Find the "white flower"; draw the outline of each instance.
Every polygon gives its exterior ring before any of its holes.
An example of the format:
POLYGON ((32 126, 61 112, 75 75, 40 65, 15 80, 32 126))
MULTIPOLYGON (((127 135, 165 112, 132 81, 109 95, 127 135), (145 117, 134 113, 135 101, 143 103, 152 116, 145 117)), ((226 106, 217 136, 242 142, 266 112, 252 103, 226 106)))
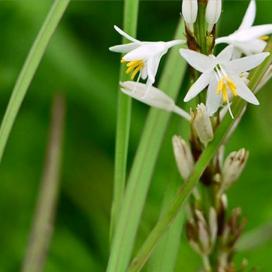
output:
POLYGON ((229 101, 232 96, 239 96, 248 102, 259 106, 259 102, 253 93, 248 87, 240 76, 241 73, 251 70, 263 62, 265 58, 270 54, 266 52, 233 60, 231 58, 233 50, 233 46, 228 46, 216 57, 212 55, 208 56, 202 54, 188 49, 180 49, 180 54, 193 68, 202 73, 196 82, 192 85, 184 99, 185 102, 189 101, 197 95, 208 86, 206 105, 209 115, 215 114, 222 102, 228 105, 230 111, 230 106, 229 101))
POLYGON ((166 54, 169 49, 174 46, 184 42, 181 40, 175 40, 167 42, 143 42, 133 38, 116 26, 114 26, 115 30, 121 35, 127 39, 132 42, 127 44, 114 46, 109 48, 112 52, 126 53, 122 58, 121 62, 126 63, 127 67, 126 73, 131 73, 131 79, 133 80, 138 73, 143 80, 147 79, 147 85, 150 86, 155 82, 155 78, 159 65, 161 59, 164 54, 166 54))
POLYGON ((238 30, 228 36, 222 37, 216 39, 216 44, 224 43, 231 44, 235 47, 235 56, 239 56, 242 54, 249 55, 262 52, 266 45, 265 39, 268 37, 264 35, 272 34, 272 24, 266 24, 257 26, 253 26, 256 14, 256 4, 255 0, 251 0, 247 10, 240 26, 238 30))
POLYGON ((195 22, 197 18, 198 10, 198 4, 197 0, 183 0, 182 3, 182 13, 184 20, 192 32, 193 28, 193 25, 195 22))
POLYGON ((125 81, 127 82, 122 82, 120 83, 121 89, 122 92, 132 97, 137 100, 150 106, 158 108, 169 112, 173 112, 179 115, 189 121, 191 120, 191 117, 187 112, 175 105, 175 103, 173 99, 160 90, 152 86, 149 89, 145 84, 141 83, 132 81, 125 81))
POLYGON ((213 28, 213 27, 217 22, 218 21, 221 14, 222 8, 222 0, 209 0, 206 9, 206 20, 208 24, 208 32, 211 32, 213 28))

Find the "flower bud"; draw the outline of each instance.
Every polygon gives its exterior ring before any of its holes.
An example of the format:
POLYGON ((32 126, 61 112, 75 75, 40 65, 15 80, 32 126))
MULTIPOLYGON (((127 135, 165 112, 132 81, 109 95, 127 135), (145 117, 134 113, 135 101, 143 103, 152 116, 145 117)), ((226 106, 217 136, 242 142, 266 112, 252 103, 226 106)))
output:
POLYGON ((173 99, 167 95, 162 91, 152 86, 148 86, 142 83, 131 81, 128 81, 124 82, 120 82, 121 90, 121 91, 127 95, 132 97, 137 100, 150 106, 154 107, 170 112, 174 112, 182 117, 190 122, 191 118, 190 116, 187 112, 175 105, 175 103, 173 99))
POLYGON ((191 31, 193 30, 193 25, 195 22, 197 18, 198 10, 198 4, 197 0, 183 0, 182 3, 182 13, 184 20, 191 31))
POLYGON ((216 240, 218 230, 217 217, 216 211, 215 208, 211 207, 209 213, 209 223, 210 235, 211 245, 215 245, 214 244, 216 240))
POLYGON ((197 106, 196 112, 193 117, 192 123, 196 133, 200 141, 205 145, 206 145, 212 140, 214 135, 213 132, 212 124, 208 114, 206 110, 206 106, 202 103, 197 106))
POLYGON ((225 189, 229 187, 234 181, 238 179, 242 172, 244 168, 248 158, 249 153, 244 148, 235 152, 231 152, 224 162, 222 173, 223 184, 222 185, 225 189))
POLYGON ((190 175, 193 169, 194 165, 194 161, 190 148, 186 142, 180 137, 178 136, 174 136, 172 140, 174 153, 178 169, 181 176, 186 180, 190 175))
POLYGON ((206 20, 208 24, 208 32, 211 32, 213 28, 213 27, 217 22, 221 14, 222 8, 222 0, 208 0, 208 3, 206 9, 206 20))

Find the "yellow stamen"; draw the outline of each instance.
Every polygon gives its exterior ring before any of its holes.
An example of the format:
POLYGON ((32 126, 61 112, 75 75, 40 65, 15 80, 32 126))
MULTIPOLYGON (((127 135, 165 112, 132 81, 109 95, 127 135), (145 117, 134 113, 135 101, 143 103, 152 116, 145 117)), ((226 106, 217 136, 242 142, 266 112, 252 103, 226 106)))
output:
POLYGON ((236 85, 230 78, 226 77, 227 84, 233 95, 236 96, 238 95, 237 91, 237 87, 236 85))
POLYGON ((223 85, 222 94, 223 100, 225 103, 228 102, 228 96, 226 84, 223 85))
POLYGON ((218 95, 221 93, 222 93, 223 102, 225 103, 229 101, 228 96, 228 90, 230 90, 232 92, 233 96, 237 96, 238 95, 237 91, 237 87, 236 85, 229 77, 225 76, 219 80, 218 83, 216 91, 217 96, 218 95))
POLYGON ((222 80, 221 78, 218 82, 216 93, 218 95, 219 95, 223 88, 224 84, 223 78, 222 80))
POLYGON ((126 74, 127 72, 127 74, 132 73, 131 76, 131 80, 133 80, 137 74, 144 66, 144 62, 141 60, 126 61, 123 59, 122 58, 121 63, 125 63, 127 62, 126 66, 127 66, 126 74))
POLYGON ((270 38, 269 37, 268 35, 263 35, 265 36, 262 36, 258 39, 265 41, 266 41, 270 38))

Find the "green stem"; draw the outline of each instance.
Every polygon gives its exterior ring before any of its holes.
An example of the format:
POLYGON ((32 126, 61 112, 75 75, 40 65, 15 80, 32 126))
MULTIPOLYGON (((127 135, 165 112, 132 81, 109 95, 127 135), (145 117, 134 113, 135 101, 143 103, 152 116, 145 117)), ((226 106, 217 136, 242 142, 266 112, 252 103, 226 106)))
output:
MULTIPOLYGON (((132 168, 117 224, 115 234, 113 237, 113 242, 107 272, 122 272, 126 271, 130 258, 141 216, 156 160, 167 125, 170 115, 169 113, 156 109, 151 109, 148 117, 132 168)), ((169 54, 162 76, 159 88, 165 91, 174 98, 177 96, 185 69, 185 63, 178 58, 178 48, 173 48, 169 54)), ((182 33, 182 24, 178 24, 178 33, 182 33)), ((182 38, 182 34, 177 34, 176 39, 182 38)))
MULTIPOLYGON (((128 272, 134 272, 139 271, 144 265, 150 256, 155 246, 161 237, 176 217, 185 201, 189 196, 194 188, 197 184, 201 176, 208 165, 210 161, 215 155, 218 149, 231 128, 235 121, 228 114, 222 122, 216 131, 215 136, 213 140, 202 153, 194 168, 193 172, 185 184, 181 187, 172 203, 169 208, 157 223, 153 230, 151 232, 133 260, 129 268, 128 272)), ((255 81, 259 82, 265 72, 263 67, 267 67, 269 61, 272 62, 272 58, 270 54, 269 60, 260 65, 256 70, 251 73, 255 76, 249 83, 249 88, 250 86, 254 92, 257 86, 255 83, 255 81)), ((246 104, 243 100, 239 99, 235 99, 232 105, 232 109, 235 116, 239 116, 243 110, 246 104)), ((266 49, 269 50, 272 42, 271 39, 266 49)))
POLYGON ((29 53, 22 69, 20 73, 14 88, 0 128, 0 163, 12 128, 19 110, 27 91, 30 84, 37 69, 42 57, 53 34, 70 0, 55 0, 43 24, 29 53))
POLYGON ((61 156, 63 132, 65 116, 65 102, 63 96, 55 96, 54 99, 52 109, 52 117, 49 141, 48 143, 47 154, 41 186, 37 203, 37 207, 32 229, 22 271, 25 272, 38 272, 43 271, 44 265, 46 259, 47 253, 53 230, 53 224, 59 188, 59 176, 60 172, 61 156))
POLYGON ((206 33, 207 29, 206 28, 206 23, 205 14, 206 6, 206 2, 200 1, 198 3, 198 15, 197 20, 195 26, 195 31, 197 39, 198 44, 200 48, 200 52, 204 54, 208 54, 207 44, 206 33))
MULTIPOLYGON (((112 237, 121 206, 122 199, 124 194, 126 177, 127 165, 127 159, 129 140, 129 135, 131 119, 131 98, 119 91, 118 94, 117 119, 116 135, 115 154, 115 161, 114 182, 113 197, 111 217, 110 235, 111 239, 112 237)), ((126 0, 124 4, 124 31, 132 36, 136 36, 139 1, 137 0, 126 0)), ((125 66, 121 64, 120 75, 120 81, 123 81, 127 79, 127 76, 125 72, 125 66)), ((124 38, 123 43, 128 43, 124 38)))

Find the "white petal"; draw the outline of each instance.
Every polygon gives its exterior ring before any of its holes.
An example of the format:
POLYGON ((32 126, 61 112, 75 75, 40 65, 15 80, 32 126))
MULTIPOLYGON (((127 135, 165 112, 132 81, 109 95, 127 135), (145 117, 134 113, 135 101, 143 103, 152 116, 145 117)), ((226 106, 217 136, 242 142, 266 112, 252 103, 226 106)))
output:
POLYGON ((139 42, 138 40, 132 37, 128 34, 126 33, 118 27, 119 26, 114 25, 114 29, 122 36, 129 40, 130 41, 135 42, 139 42))
POLYGON ((124 53, 130 52, 131 51, 137 48, 141 44, 137 43, 130 43, 128 44, 118 45, 110 47, 109 50, 113 52, 124 53))
POLYGON ((218 37, 215 41, 216 46, 218 44, 225 43, 230 44, 234 41, 228 36, 224 36, 219 38, 218 37))
POLYGON ((230 70, 234 71, 234 73, 239 74, 243 72, 249 71, 254 68, 261 64, 269 55, 268 51, 263 53, 261 53, 245 57, 233 60, 227 65, 230 70))
POLYGON ((259 102, 256 97, 253 93, 248 87, 240 78, 236 77, 232 77, 232 78, 235 83, 237 87, 237 92, 239 96, 248 102, 255 105, 259 105, 259 102))
POLYGON ((195 69, 203 73, 207 71, 213 69, 216 64, 214 60, 210 57, 200 53, 194 51, 189 49, 180 49, 180 53, 183 58, 195 69))
POLYGON ((256 2, 255 0, 251 0, 249 5, 247 9, 241 24, 239 28, 239 30, 245 29, 251 27, 253 24, 255 19, 256 13, 256 2))
POLYGON ((218 95, 216 94, 217 82, 215 75, 213 74, 209 84, 209 87, 207 93, 206 105, 209 116, 211 116, 217 111, 220 106, 221 102, 221 95, 218 95))
POLYGON ((132 81, 128 81, 124 82, 121 82, 120 84, 122 92, 132 97, 137 100, 142 102, 150 106, 156 107, 167 111, 171 111, 174 110, 175 106, 173 99, 160 90, 154 87, 149 87, 148 89, 145 84, 132 81))
POLYGON ((265 49, 267 43, 265 41, 258 39, 254 39, 256 40, 253 40, 245 42, 235 42, 234 45, 235 46, 243 53, 246 55, 250 55, 260 53, 265 49))
POLYGON ((169 49, 174 46, 181 44, 183 44, 186 42, 183 40, 174 40, 166 42, 165 42, 167 50, 168 49, 169 49))
POLYGON ((227 62, 231 59, 233 52, 233 47, 234 46, 230 45, 226 47, 217 55, 217 57, 216 58, 218 62, 227 62))
POLYGON ((198 79, 191 87, 187 93, 184 99, 185 102, 187 102, 196 96, 209 84, 210 78, 212 74, 212 73, 210 70, 209 72, 203 73, 198 79))
POLYGON ((264 25, 254 26, 247 29, 243 29, 238 31, 231 35, 231 38, 234 40, 243 42, 244 41, 248 41, 259 38, 265 35, 271 34, 272 32, 272 24, 268 24, 264 25))
POLYGON ((126 54, 123 58, 126 61, 141 60, 145 60, 149 59, 149 58, 159 54, 165 54, 167 51, 166 47, 164 42, 149 42, 147 43, 142 43, 141 46, 140 46, 134 50, 126 54))
POLYGON ((147 73, 149 84, 152 85, 155 81, 155 79, 158 69, 161 57, 163 56, 161 55, 159 55, 152 58, 148 59, 147 64, 147 73))
POLYGON ((188 24, 192 24, 196 21, 198 10, 198 4, 197 0, 183 0, 182 3, 182 14, 186 23, 188 24))

